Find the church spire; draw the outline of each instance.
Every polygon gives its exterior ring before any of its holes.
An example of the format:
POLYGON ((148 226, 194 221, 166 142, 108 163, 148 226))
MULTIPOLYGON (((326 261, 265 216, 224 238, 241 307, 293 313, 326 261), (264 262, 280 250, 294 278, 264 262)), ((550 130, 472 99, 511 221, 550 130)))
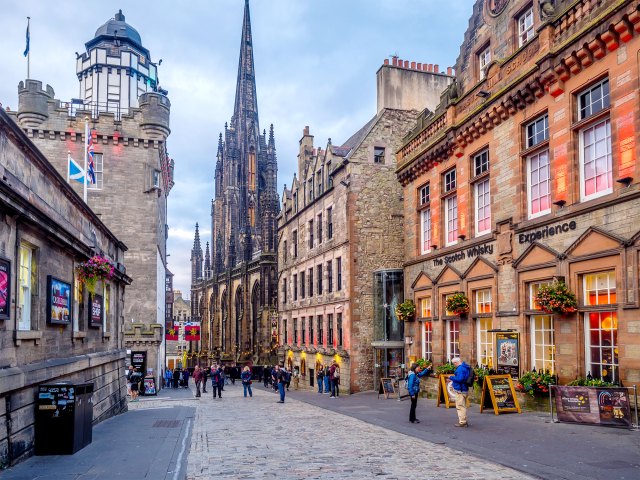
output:
POLYGON ((206 242, 205 254, 204 261, 204 274, 205 278, 209 278, 210 277, 211 265, 209 242, 206 242))
POLYGON ((239 61, 234 114, 235 125, 238 130, 248 132, 253 128, 259 133, 258 114, 252 41, 249 4, 249 0, 245 0, 245 5, 239 61))
POLYGON ((203 252, 201 247, 199 231, 199 226, 196 222, 196 227, 193 247, 191 251, 192 285, 202 278, 203 256, 203 252))

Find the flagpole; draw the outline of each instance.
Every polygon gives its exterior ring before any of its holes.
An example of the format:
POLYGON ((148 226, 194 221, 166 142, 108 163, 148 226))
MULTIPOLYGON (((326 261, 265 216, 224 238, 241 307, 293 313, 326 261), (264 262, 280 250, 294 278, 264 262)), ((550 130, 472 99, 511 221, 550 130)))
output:
POLYGON ((69 185, 70 181, 70 151, 68 151, 67 164, 67 182, 69 185))
MULTIPOLYGON (((27 56, 27 79, 31 78, 30 77, 30 45, 28 45, 27 56)), ((30 17, 27 17, 28 21, 28 24, 27 31, 30 38, 30 17)))
POLYGON ((85 118, 85 129, 84 152, 84 169, 85 175, 84 173, 83 192, 83 198, 85 203, 87 203, 87 183, 88 179, 87 170, 87 159, 88 151, 89 133, 88 119, 85 118))

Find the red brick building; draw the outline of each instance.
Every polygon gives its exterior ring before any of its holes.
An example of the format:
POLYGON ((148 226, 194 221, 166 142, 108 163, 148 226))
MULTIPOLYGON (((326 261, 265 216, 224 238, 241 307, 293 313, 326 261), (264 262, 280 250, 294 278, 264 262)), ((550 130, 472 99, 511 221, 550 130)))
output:
POLYGON ((514 366, 521 373, 536 368, 558 373, 562 382, 589 375, 629 385, 640 382, 639 259, 640 245, 640 169, 636 160, 639 120, 638 96, 640 35, 640 1, 478 0, 475 5, 456 65, 456 81, 434 114, 419 121, 398 152, 398 178, 404 189, 405 223, 405 295, 418 305, 418 321, 407 324, 408 357, 431 357, 437 365, 458 354, 473 364, 497 365, 506 352, 496 352, 496 329, 517 335, 519 342, 514 366), (541 311, 534 298, 540 286, 561 279, 577 297, 577 312, 553 316, 541 311), (461 317, 445 310, 447 296, 461 291, 469 298, 470 313, 461 317))

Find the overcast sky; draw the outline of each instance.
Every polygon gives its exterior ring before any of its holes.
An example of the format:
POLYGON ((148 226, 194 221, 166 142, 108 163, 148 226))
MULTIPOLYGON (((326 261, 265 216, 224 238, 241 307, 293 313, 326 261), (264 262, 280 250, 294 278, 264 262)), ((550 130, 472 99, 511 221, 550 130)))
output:
MULTIPOLYGON (((218 135, 233 113, 244 0, 137 1, 23 0, 3 0, 0 45, 0 103, 17 109, 17 84, 26 77, 25 42, 26 17, 31 16, 31 77, 52 86, 58 99, 68 100, 79 95, 74 52, 85 52, 84 44, 94 36, 96 30, 122 8, 127 23, 137 29, 154 62, 163 59, 158 74, 161 86, 168 90, 172 108, 168 151, 176 164, 175 185, 169 197, 169 269, 175 274, 174 287, 188 294, 190 287, 190 255, 196 222, 200 222, 203 245, 210 237, 210 204, 215 192, 213 179, 218 135)), ((297 163, 298 143, 305 125, 309 125, 316 144, 325 147, 328 137, 338 146, 376 114, 376 71, 392 53, 411 61, 439 64, 442 69, 455 63, 475 0, 250 0, 260 126, 263 130, 274 124, 278 164, 279 194, 285 184, 290 185, 297 163)))

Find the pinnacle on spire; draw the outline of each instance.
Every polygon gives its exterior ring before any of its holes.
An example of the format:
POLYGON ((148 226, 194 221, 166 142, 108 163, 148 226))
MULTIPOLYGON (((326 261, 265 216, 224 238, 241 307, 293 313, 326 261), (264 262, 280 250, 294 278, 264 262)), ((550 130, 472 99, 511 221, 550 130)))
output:
POLYGON ((222 153, 223 149, 223 144, 222 133, 219 134, 218 152, 219 154, 222 153))
POLYGON ((199 231, 199 225, 200 224, 196 223, 195 235, 194 240, 194 247, 193 247, 196 252, 198 251, 202 251, 201 247, 199 231))
POLYGON ((208 275, 208 273, 211 269, 211 260, 210 253, 209 242, 206 242, 205 257, 204 266, 205 274, 208 275))
POLYGON ((269 146, 271 146, 273 147, 275 143, 274 138, 274 129, 273 124, 270 125, 269 140, 269 146))

